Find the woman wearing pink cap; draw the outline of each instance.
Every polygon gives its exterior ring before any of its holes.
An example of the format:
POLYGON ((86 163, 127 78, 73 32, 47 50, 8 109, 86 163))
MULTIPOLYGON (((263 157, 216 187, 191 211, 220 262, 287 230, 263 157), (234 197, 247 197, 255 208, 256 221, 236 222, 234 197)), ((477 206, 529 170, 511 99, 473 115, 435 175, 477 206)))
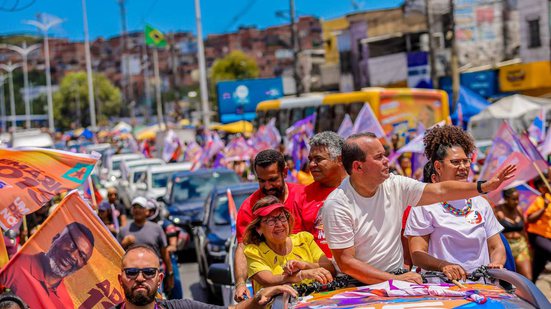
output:
POLYGON ((293 216, 275 196, 266 196, 258 201, 253 207, 254 220, 248 226, 244 234, 245 252, 248 264, 248 275, 253 281, 253 287, 256 292, 263 287, 292 283, 306 283, 317 281, 324 284, 332 281, 335 270, 331 262, 315 242, 312 235, 307 232, 291 233, 294 222, 293 216))

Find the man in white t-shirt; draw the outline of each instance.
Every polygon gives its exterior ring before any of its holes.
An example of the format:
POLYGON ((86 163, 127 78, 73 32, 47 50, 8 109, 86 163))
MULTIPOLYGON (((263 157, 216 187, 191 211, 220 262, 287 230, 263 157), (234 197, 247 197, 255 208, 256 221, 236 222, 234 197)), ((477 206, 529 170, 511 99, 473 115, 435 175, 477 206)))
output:
POLYGON ((487 182, 471 183, 455 181, 447 181, 430 184, 425 184, 406 177, 389 174, 389 162, 382 144, 373 133, 361 133, 348 137, 342 149, 343 164, 349 176, 327 198, 323 207, 323 220, 326 239, 332 252, 333 256, 341 271, 366 284, 373 284, 392 279, 421 283, 420 274, 410 272, 400 275, 391 274, 403 266, 403 251, 400 238, 402 215, 407 206, 427 205, 442 201, 468 198, 497 189, 502 182, 513 177, 516 167, 508 166, 487 182))

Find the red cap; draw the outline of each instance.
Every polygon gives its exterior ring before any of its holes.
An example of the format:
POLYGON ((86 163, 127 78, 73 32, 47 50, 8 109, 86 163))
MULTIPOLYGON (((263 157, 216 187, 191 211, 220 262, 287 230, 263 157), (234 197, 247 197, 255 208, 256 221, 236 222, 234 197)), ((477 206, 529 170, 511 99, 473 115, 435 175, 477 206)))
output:
POLYGON ((260 209, 255 210, 253 214, 256 216, 266 216, 268 215, 275 210, 280 208, 284 208, 285 206, 281 203, 276 203, 271 205, 259 208, 260 209))

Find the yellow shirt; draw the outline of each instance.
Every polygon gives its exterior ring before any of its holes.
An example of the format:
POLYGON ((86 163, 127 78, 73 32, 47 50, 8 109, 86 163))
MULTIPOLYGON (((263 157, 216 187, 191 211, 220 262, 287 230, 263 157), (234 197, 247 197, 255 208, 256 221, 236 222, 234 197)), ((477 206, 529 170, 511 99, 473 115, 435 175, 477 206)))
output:
MULTIPOLYGON (((324 254, 314 240, 312 234, 305 232, 300 232, 297 234, 293 234, 289 236, 291 238, 293 247, 291 251, 288 255, 284 256, 279 255, 269 248, 267 244, 263 242, 258 245, 250 244, 246 246, 244 251, 248 264, 248 276, 249 278, 261 271, 270 271, 275 275, 279 275, 283 273, 283 266, 290 260, 298 260, 316 264, 324 254)), ((253 280, 253 285, 254 291, 258 291, 262 286, 253 280)), ((305 279, 300 283, 308 283, 312 280, 305 279)))
POLYGON ((299 171, 297 174, 297 180, 299 184, 308 185, 314 182, 314 179, 310 172, 307 173, 303 171, 299 171))
MULTIPOLYGON (((547 238, 551 238, 551 207, 547 207, 547 208, 543 214, 539 219, 539 220, 533 223, 529 223, 528 226, 527 231, 547 238)), ((527 210, 526 215, 527 216, 536 212, 543 208, 545 202, 543 198, 539 195, 534 201, 527 210)), ((551 195, 546 193, 546 198, 551 201, 551 195)))

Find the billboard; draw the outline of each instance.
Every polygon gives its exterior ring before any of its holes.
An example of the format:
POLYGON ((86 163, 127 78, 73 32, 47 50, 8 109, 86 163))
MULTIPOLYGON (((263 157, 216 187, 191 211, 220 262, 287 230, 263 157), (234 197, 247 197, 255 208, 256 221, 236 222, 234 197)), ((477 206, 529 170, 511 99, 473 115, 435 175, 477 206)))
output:
POLYGON ((282 80, 279 76, 278 78, 255 79, 232 81, 225 81, 217 83, 218 110, 221 123, 230 123, 242 120, 253 120, 256 116, 256 107, 258 103, 267 100, 279 98, 283 96, 283 84, 282 80))

